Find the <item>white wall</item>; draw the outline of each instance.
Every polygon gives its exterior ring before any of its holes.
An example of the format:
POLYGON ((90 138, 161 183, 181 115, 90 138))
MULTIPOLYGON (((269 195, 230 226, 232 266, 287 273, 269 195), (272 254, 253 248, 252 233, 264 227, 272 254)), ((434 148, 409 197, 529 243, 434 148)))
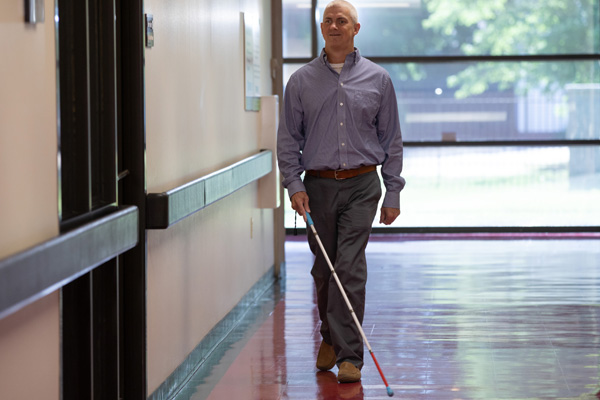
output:
MULTIPOLYGON (((147 192, 162 192, 229 165, 259 151, 260 113, 244 111, 244 46, 240 12, 261 17, 261 95, 271 94, 269 62, 270 58, 270 0, 213 0, 209 1, 185 0, 174 2, 159 0, 146 0, 145 12, 153 15, 155 47, 146 50, 147 192)), ((257 208, 257 184, 253 183, 166 230, 148 231, 148 394, 152 393, 177 367, 213 327, 273 265, 273 211, 257 208)))
MULTIPOLYGON (((259 16, 261 23, 261 95, 271 94, 269 62, 271 54, 270 0, 238 0, 184 1, 148 0, 145 4, 146 12, 154 14, 155 47, 146 51, 147 181, 148 192, 164 191, 245 158, 259 151, 260 113, 244 111, 243 35, 239 12, 259 16)), ((214 326, 273 265, 273 210, 257 208, 258 184, 253 183, 166 230, 148 231, 148 393, 152 393, 214 326)), ((33 27, 24 24, 23 0, 0 0, 0 127, 0 259, 58 235, 57 134, 54 1, 46 0, 45 9, 46 21, 33 27)), ((56 292, 0 321, 0 399, 58 399, 60 378, 59 297, 56 292)))
MULTIPOLYGON (((28 27, 24 22, 24 4, 22 0, 1 0, 0 5, 0 120, 0 244, 0 259, 44 241, 58 234, 56 89, 55 46, 53 13, 54 1, 46 0, 45 5, 46 22, 28 27)), ((59 399, 59 298, 56 292, 0 321, 0 399, 59 399)))

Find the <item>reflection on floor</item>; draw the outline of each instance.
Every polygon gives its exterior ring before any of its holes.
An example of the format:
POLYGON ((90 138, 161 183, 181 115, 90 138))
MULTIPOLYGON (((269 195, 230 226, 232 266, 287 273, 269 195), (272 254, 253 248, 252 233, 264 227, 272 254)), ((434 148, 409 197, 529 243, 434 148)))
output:
MULTIPOLYGON (((600 240, 444 240, 408 241, 373 240, 368 247, 369 276, 366 313, 363 328, 396 398, 407 399, 596 399, 600 388, 600 240)), ((290 238, 286 245, 287 269, 284 279, 258 303, 236 330, 199 369, 175 399, 247 400, 310 399, 388 399, 386 390, 367 351, 361 383, 339 385, 336 381, 337 366, 330 372, 317 372, 314 365, 320 337, 310 270, 312 258, 304 239, 290 238)))

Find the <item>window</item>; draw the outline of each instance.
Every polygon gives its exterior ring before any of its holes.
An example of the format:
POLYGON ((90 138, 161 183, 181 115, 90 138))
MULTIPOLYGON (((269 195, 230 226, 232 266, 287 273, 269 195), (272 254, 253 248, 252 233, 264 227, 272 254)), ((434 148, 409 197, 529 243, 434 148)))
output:
POLYGON ((552 60, 548 61, 525 61, 429 63, 379 63, 391 74, 397 94, 404 140, 409 142, 432 141, 481 141, 548 140, 600 140, 600 88, 600 69, 597 61, 552 60))
MULTIPOLYGON (((594 0, 529 0, 474 2, 470 0, 358 0, 353 2, 358 11, 361 30, 354 43, 360 48, 363 55, 379 57, 386 56, 508 56, 598 54, 599 46, 599 25, 598 2, 594 0)), ((318 0, 316 14, 319 22, 328 0, 318 0)), ((319 50, 323 45, 323 38, 318 34, 319 50)))
MULTIPOLYGON (((354 42, 361 54, 386 68, 393 80, 397 96, 405 149, 404 175, 407 185, 401 196, 402 215, 393 226, 400 227, 553 227, 600 226, 600 199, 600 17, 598 1, 589 0, 520 0, 509 2, 483 2, 476 7, 468 0, 358 0, 352 3, 357 7, 361 29, 354 42)), ((284 84, 292 73, 319 53, 324 44, 319 28, 321 17, 328 0, 283 0, 284 84)), ((293 227, 293 212, 287 202, 286 227, 293 227)))

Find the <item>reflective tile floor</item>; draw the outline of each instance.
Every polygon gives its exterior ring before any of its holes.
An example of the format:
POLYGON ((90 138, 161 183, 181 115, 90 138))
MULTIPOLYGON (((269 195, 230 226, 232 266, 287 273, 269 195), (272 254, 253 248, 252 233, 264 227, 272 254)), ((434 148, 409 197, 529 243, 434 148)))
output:
MULTIPOLYGON (((410 240, 388 237, 373 237, 367 249, 369 268, 366 313, 363 328, 396 399, 596 399, 600 388, 600 240, 589 239, 549 240, 410 240)), ((290 237, 286 245, 287 268, 281 282, 265 294, 234 331, 212 354, 177 396, 176 400, 201 399, 222 400, 389 399, 371 356, 366 351, 362 382, 351 384, 338 384, 336 380, 337 366, 330 372, 317 372, 314 365, 320 338, 310 267, 312 258, 304 237, 290 237)))

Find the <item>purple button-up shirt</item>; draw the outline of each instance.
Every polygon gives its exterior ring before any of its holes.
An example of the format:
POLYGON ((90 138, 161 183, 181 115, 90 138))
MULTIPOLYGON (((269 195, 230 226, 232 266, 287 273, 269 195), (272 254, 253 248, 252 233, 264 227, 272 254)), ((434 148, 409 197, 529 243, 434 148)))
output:
POLYGON ((395 91, 390 77, 386 70, 371 61, 361 57, 357 49, 347 56, 340 75, 331 66, 323 50, 320 56, 298 70, 290 77, 284 96, 277 141, 278 165, 284 178, 283 184, 288 190, 289 196, 305 189, 300 177, 304 170, 335 170, 352 169, 369 165, 382 165, 381 172, 386 190, 383 207, 400 208, 400 193, 406 182, 400 175, 403 161, 403 149, 395 91))

